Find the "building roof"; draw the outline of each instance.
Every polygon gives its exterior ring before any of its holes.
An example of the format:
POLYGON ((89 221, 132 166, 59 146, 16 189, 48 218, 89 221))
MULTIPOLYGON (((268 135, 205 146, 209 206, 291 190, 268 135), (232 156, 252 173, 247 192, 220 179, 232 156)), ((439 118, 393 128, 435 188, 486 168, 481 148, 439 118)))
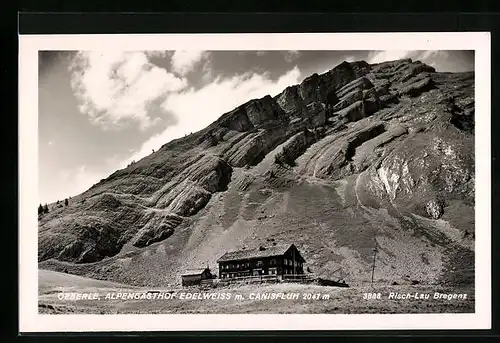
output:
POLYGON ((246 249, 238 251, 231 251, 226 253, 217 260, 217 262, 220 262, 238 260, 250 259, 268 257, 284 255, 286 252, 293 244, 281 244, 276 246, 266 247, 265 250, 260 250, 260 248, 250 249, 246 249))
POLYGON ((189 269, 184 271, 181 275, 182 276, 186 276, 199 275, 206 271, 209 268, 200 268, 198 269, 189 269))

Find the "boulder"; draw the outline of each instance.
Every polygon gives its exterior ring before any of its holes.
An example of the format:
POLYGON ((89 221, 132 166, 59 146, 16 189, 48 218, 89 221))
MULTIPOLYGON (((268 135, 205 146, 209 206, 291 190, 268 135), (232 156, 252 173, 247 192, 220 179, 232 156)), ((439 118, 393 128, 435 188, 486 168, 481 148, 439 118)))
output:
POLYGON ((426 207, 426 211, 430 218, 434 219, 438 219, 442 216, 443 212, 443 210, 442 206, 437 200, 433 199, 427 202, 426 207))

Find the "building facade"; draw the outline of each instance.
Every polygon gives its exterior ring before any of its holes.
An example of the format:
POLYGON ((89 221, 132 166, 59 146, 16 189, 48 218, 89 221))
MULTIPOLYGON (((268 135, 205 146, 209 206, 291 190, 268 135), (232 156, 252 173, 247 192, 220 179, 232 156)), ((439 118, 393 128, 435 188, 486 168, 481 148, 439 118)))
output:
POLYGON ((197 285, 201 284, 201 280, 212 279, 213 277, 209 268, 204 268, 206 269, 193 269, 185 271, 181 276, 182 280, 182 285, 185 286, 197 285))
POLYGON ((217 260, 219 267, 219 274, 221 279, 228 279, 240 277, 245 277, 269 275, 275 275, 278 277, 285 275, 297 275, 304 274, 304 266, 305 260, 294 244, 289 245, 273 246, 268 248, 260 247, 259 249, 235 251, 226 253, 217 260))

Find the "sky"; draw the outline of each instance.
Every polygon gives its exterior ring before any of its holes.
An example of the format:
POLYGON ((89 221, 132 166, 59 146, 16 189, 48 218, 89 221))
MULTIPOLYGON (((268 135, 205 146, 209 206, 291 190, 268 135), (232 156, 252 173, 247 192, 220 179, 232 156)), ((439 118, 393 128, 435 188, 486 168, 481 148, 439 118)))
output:
POLYGON ((103 53, 96 51, 39 51, 39 93, 38 104, 39 146, 39 199, 42 204, 64 199, 81 193, 101 179, 156 150, 169 141, 204 128, 226 112, 249 100, 279 93, 288 86, 297 84, 312 74, 325 72, 343 61, 366 60, 369 64, 402 58, 410 58, 424 62, 443 72, 474 71, 474 51, 207 51, 107 51, 103 53))

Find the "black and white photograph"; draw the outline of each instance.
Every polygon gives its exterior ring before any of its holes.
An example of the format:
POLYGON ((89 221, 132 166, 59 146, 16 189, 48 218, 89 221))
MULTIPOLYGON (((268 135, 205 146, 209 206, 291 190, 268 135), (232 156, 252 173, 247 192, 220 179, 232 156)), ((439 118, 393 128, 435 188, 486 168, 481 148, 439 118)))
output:
MULTIPOLYGON (((292 45, 289 40, 281 44, 249 44, 240 50, 241 43, 211 48, 208 42, 190 47, 163 39, 161 44, 121 44, 111 36, 105 44, 94 38, 78 47, 78 39, 66 47, 51 40, 31 50, 30 87, 37 92, 29 102, 34 138, 23 146, 34 154, 24 175, 31 175, 29 208, 22 207, 30 216, 20 230, 20 245, 30 269, 20 278, 33 302, 31 312, 45 321, 86 317, 98 322, 112 315, 146 315, 150 318, 173 315, 276 315, 273 328, 292 314, 298 324, 300 315, 319 315, 331 328, 340 314, 344 324, 353 316, 361 329, 363 315, 388 314, 396 316, 414 314, 477 315, 486 302, 488 275, 480 276, 490 264, 488 241, 490 228, 480 224, 488 218, 478 213, 479 184, 488 189, 489 167, 478 153, 489 135, 489 93, 477 69, 487 67, 473 40, 442 38, 443 44, 427 44, 432 37, 415 42, 415 49, 390 45, 390 36, 373 39, 386 42, 376 49, 373 42, 343 38, 357 44, 292 45), (477 99, 478 89, 484 90, 482 100, 477 99)), ((206 320, 200 326, 230 329, 206 320)), ((391 324, 390 317, 378 320, 381 328, 391 324)), ((399 326, 412 320, 399 317, 399 326)), ((166 331, 175 322, 162 322, 166 331)), ((428 325, 439 325, 431 316, 428 325)))

